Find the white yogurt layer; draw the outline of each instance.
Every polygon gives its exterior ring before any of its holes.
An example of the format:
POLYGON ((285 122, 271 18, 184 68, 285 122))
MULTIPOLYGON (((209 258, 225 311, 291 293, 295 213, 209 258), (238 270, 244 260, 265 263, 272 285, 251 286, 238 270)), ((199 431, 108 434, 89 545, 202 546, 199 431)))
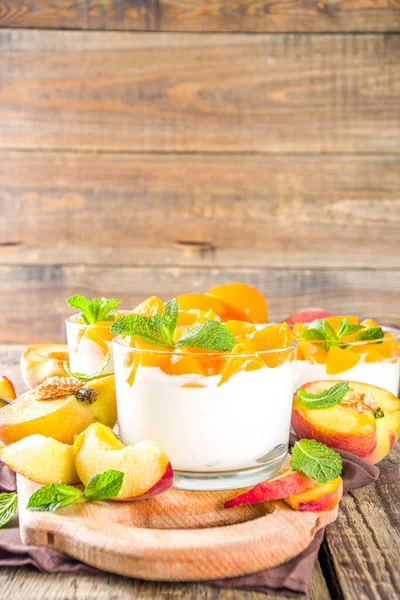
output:
POLYGON ((366 363, 361 359, 355 366, 343 372, 336 375, 326 375, 326 364, 313 363, 303 360, 297 360, 296 366, 295 383, 295 389, 306 383, 321 380, 349 380, 374 385, 386 389, 397 396, 399 387, 400 363, 398 359, 392 362, 393 359, 377 362, 366 363))
MULTIPOLYGON (((77 336, 78 327, 75 324, 71 325, 67 323, 67 338, 70 368, 73 372, 77 372, 85 374, 90 374, 96 372, 104 362, 107 356, 99 345, 86 337, 81 337, 78 341, 77 336)), ((103 373, 112 373, 114 370, 112 355, 112 341, 103 340, 108 345, 108 350, 111 354, 110 360, 103 373)))
POLYGON ((240 371, 219 387, 220 375, 207 377, 191 374, 175 376, 167 375, 158 367, 139 367, 132 387, 125 381, 129 371, 123 367, 124 349, 116 346, 114 350, 116 358, 115 370, 119 426, 121 439, 124 444, 134 444, 144 439, 156 440, 168 455, 174 469, 184 471, 226 471, 261 466, 260 460, 277 446, 288 443, 291 416, 294 361, 290 361, 274 368, 265 367, 254 371, 240 371), (199 388, 189 388, 182 385, 199 382, 207 387, 199 388))

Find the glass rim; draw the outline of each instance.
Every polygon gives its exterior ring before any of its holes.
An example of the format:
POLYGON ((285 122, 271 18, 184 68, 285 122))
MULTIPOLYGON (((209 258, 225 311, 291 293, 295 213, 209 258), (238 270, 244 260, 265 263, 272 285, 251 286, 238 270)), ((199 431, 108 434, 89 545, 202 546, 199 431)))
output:
MULTIPOLYGON (((391 339, 400 340, 400 328, 386 326, 382 326, 382 330, 386 333, 393 333, 395 338, 380 338, 369 340, 347 341, 342 341, 338 340, 337 343, 347 346, 361 346, 371 344, 376 345, 382 343, 391 339)), ((302 338, 299 335, 298 342, 317 345, 320 344, 325 344, 328 340, 324 340, 318 339, 314 340, 302 338)))
MULTIPOLYGON (((275 353, 293 352, 297 349, 298 341, 293 339, 291 344, 284 348, 271 349, 239 354, 235 354, 232 352, 202 351, 199 348, 199 352, 185 351, 179 352, 179 356, 202 357, 230 358, 235 356, 238 357, 252 357, 275 353)), ((112 343, 123 348, 127 351, 149 353, 163 355, 161 354, 169 355, 174 352, 174 348, 162 350, 146 348, 145 349, 132 347, 122 342, 121 338, 130 336, 117 335, 113 338, 112 343)))

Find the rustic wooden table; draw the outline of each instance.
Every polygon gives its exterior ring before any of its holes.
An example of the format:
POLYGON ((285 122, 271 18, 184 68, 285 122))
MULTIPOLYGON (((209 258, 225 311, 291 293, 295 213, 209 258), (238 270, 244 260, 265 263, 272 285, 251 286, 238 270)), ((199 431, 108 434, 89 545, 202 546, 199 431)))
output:
MULTIPOLYGON (((400 597, 399 557, 400 553, 400 511, 398 499, 400 495, 400 446, 399 444, 381 464, 381 477, 375 485, 347 494, 342 500, 337 521, 328 527, 318 562, 315 566, 307 600, 361 600, 365 599, 394 600, 400 597)), ((0 572, 0 585, 3 598, 17 598, 21 600, 92 600, 163 599, 172 598, 206 600, 274 600, 279 596, 246 591, 217 589, 207 585, 187 583, 156 583, 132 580, 106 573, 95 576, 70 574, 48 575, 37 572, 34 568, 2 568, 0 572)), ((13 380, 19 393, 24 389, 18 366, 22 345, 1 345, 0 350, 0 374, 5 374, 13 380)))

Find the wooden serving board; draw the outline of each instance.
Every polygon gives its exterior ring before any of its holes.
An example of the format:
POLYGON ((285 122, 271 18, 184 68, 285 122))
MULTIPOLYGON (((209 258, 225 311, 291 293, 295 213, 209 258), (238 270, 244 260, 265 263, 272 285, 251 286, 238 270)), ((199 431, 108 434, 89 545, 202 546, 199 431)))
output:
POLYGON ((61 509, 56 513, 26 511, 29 496, 41 486, 21 477, 17 476, 21 538, 25 544, 51 547, 102 570, 142 579, 172 581, 189 581, 240 576, 276 566, 295 556, 309 545, 318 529, 334 521, 337 515, 337 508, 326 513, 296 512, 283 502, 264 503, 224 509, 224 501, 238 494, 238 490, 215 492, 193 492, 171 490, 159 496, 140 502, 83 502, 61 509))

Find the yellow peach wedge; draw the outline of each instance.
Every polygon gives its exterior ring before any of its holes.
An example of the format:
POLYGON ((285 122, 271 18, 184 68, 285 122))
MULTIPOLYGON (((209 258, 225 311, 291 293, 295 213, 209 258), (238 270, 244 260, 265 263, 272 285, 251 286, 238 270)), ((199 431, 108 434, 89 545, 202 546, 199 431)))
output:
POLYGON ((0 408, 7 405, 9 403, 2 400, 8 400, 13 401, 16 397, 16 395, 14 387, 11 381, 5 375, 0 378, 0 408))
POLYGON ((72 445, 63 444, 52 438, 38 434, 34 434, 3 448, 0 452, 0 458, 2 462, 14 471, 33 481, 44 485, 54 483, 73 484, 79 482, 79 478, 76 471, 75 466, 72 445))
POLYGON ((134 446, 125 446, 120 442, 111 429, 97 423, 90 426, 76 438, 73 449, 76 468, 81 481, 86 485, 92 476, 102 473, 110 469, 118 470, 124 473, 124 478, 122 487, 115 499, 128 501, 145 499, 163 492, 171 488, 173 481, 173 471, 167 456, 156 442, 146 440, 138 443, 134 446))

